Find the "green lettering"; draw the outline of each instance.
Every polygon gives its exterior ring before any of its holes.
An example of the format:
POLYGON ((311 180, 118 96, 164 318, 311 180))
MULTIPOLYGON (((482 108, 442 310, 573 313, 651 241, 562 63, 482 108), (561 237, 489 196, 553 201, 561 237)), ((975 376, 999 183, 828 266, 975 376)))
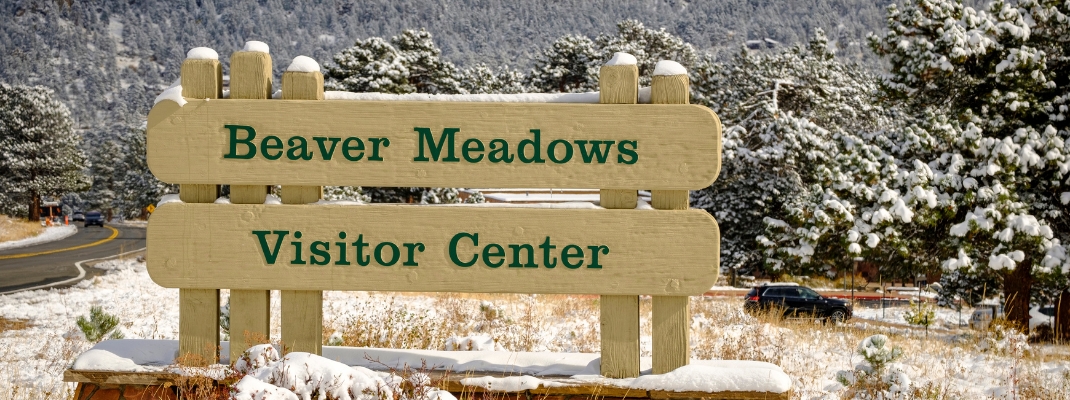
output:
POLYGON ((552 141, 549 145, 548 150, 548 155, 551 161, 558 164, 562 164, 567 162, 571 160, 574 151, 570 142, 563 140, 560 139, 552 141), (565 144, 565 154, 563 158, 557 158, 555 149, 558 144, 565 144))
POLYGON ((593 245, 591 246, 587 246, 592 252, 592 258, 590 263, 587 268, 592 269, 601 269, 602 267, 598 260, 599 253, 607 255, 610 253, 608 246, 602 245, 593 245))
POLYGON ((322 241, 313 241, 310 247, 310 251, 311 253, 309 262, 313 265, 325 265, 329 263, 331 259, 329 252, 329 243, 322 241))
POLYGON ((257 236, 261 251, 264 256, 265 260, 268 265, 274 265, 280 250, 282 241, 289 233, 289 231, 252 231, 253 234, 257 236), (274 233, 277 237, 274 245, 273 250, 269 251, 266 236, 270 233, 274 233))
POLYGON ((380 145, 381 143, 383 148, 389 147, 390 143, 389 138, 369 138, 368 140, 372 142, 373 145, 372 154, 368 159, 370 161, 383 161, 383 158, 379 155, 380 149, 380 145))
POLYGON ((377 263, 383 266, 392 266, 399 260, 400 256, 400 252, 398 247, 394 243, 390 242, 383 242, 376 246, 374 254, 377 263), (384 261, 383 256, 383 250, 385 247, 389 247, 391 251, 391 257, 388 261, 384 261))
POLYGON ((341 138, 333 137, 313 137, 313 140, 317 142, 318 147, 324 160, 328 161, 332 159, 334 152, 339 141, 341 141, 341 138), (325 141, 330 141, 330 148, 328 149, 325 145, 325 141))
POLYGON ((557 263, 557 257, 552 257, 551 259, 550 250, 557 248, 555 247, 557 246, 551 245, 550 237, 548 235, 544 242, 538 246, 543 250, 544 257, 543 258, 543 265, 547 268, 551 269, 556 267, 557 263))
POLYGON ((474 234, 470 234, 465 232, 461 232, 453 236, 449 245, 449 255, 452 262, 461 267, 469 267, 475 264, 478 259, 478 255, 473 253, 473 258, 467 262, 463 262, 458 258, 457 247, 458 244, 461 239, 467 237, 473 242, 473 246, 478 246, 478 233, 474 234))
POLYGON ((363 141, 359 138, 355 137, 349 137, 343 142, 342 146, 342 153, 344 157, 349 161, 355 162, 361 160, 364 156, 364 145, 363 141), (356 156, 351 155, 351 151, 360 151, 356 156), (357 143, 354 145, 349 144, 354 141, 357 143))
POLYGON ((290 160, 297 160, 299 159, 307 161, 311 159, 313 155, 307 151, 307 140, 299 136, 294 136, 288 139, 287 143, 290 147, 287 151, 287 158, 290 160))
POLYGON ((485 150, 484 145, 479 139, 471 138, 464 142, 462 149, 462 155, 465 160, 470 163, 476 163, 482 160, 485 156, 481 153, 485 150), (478 152, 478 157, 472 157, 469 152, 478 152))
POLYGON ((361 266, 368 266, 370 263, 370 256, 365 256, 362 250, 370 245, 363 240, 363 234, 358 236, 357 241, 352 243, 356 250, 356 262, 361 266))
POLYGON ((425 249, 425 245, 422 243, 403 243, 407 250, 407 260, 402 264, 405 266, 418 266, 418 262, 414 261, 414 252, 418 247, 418 251, 423 252, 425 249))
MULTIPOLYGON (((295 249, 295 254, 294 258, 291 262, 291 264, 298 265, 303 265, 307 263, 304 260, 302 255, 301 242, 291 242, 295 249)), ((299 231, 295 231, 294 238, 299 239, 302 237, 302 233, 299 231)))
POLYGON ((512 251, 512 261, 509 265, 509 267, 518 267, 537 268, 538 266, 534 261, 534 248, 529 244, 510 244, 509 247, 512 251), (521 262, 520 249, 527 249, 527 262, 522 264, 521 262))
POLYGON ((484 264, 492 268, 499 268, 504 262, 503 258, 505 254, 504 249, 499 244, 492 243, 483 248, 483 256, 484 264), (492 261, 492 257, 497 258, 497 261, 492 261), (494 252, 491 252, 492 248, 494 252))
POLYGON ((513 156, 509 154, 509 146, 506 140, 498 138, 499 139, 493 139, 490 144, 491 152, 488 157, 488 160, 493 163, 497 163, 501 162, 510 163, 513 161, 513 156), (499 146, 496 148, 496 144, 499 146))
POLYGON ((636 150, 637 148, 637 141, 629 140, 623 140, 618 143, 618 157, 617 159, 618 163, 629 164, 635 164, 638 158, 636 150), (628 149, 627 145, 631 145, 631 149, 628 149), (629 157, 626 160, 625 156, 629 157))
POLYGON ((283 144, 280 138, 276 136, 266 136, 261 143, 261 153, 267 160, 276 160, 282 157, 283 152, 281 149, 283 148, 283 144), (269 150, 279 150, 275 153, 269 153, 269 150))
POLYGON ((250 159, 254 157, 256 153, 256 147, 252 143, 252 141, 256 135, 255 131, 251 126, 237 125, 224 125, 225 128, 229 129, 229 137, 230 149, 229 153, 225 154, 223 158, 234 159, 250 159), (237 139, 237 131, 240 129, 246 131, 249 135, 244 139, 237 139), (245 154, 237 154, 237 144, 242 144, 246 146, 246 150, 245 154))
POLYGON ((612 147, 615 141, 608 141, 594 140, 590 141, 584 140, 576 140, 575 142, 580 150, 581 156, 584 163, 591 163, 593 159, 597 159, 598 163, 603 164, 605 163, 612 147), (589 142, 592 146, 590 148, 586 147, 589 142), (604 147, 600 145, 605 145, 604 147))
POLYGON ((561 259, 564 266, 570 269, 574 269, 582 267, 583 262, 583 253, 582 248, 576 245, 572 244, 565 246, 562 252, 561 259), (574 264, 569 261, 575 258, 580 258, 579 262, 574 264))
MULTIPOLYGON (((346 242, 334 242, 338 248, 338 261, 335 262, 335 265, 352 265, 347 259, 346 242)), ((347 235, 344 231, 338 234, 339 239, 346 239, 347 235)))
POLYGON ((459 162, 459 160, 455 155, 455 134, 461 129, 457 128, 444 128, 443 132, 440 136, 440 141, 436 144, 430 128, 415 127, 414 130, 419 134, 419 155, 412 160, 420 162, 438 161, 444 146, 447 148, 447 157, 441 160, 444 162, 459 162), (425 157, 425 146, 430 153, 431 158, 425 157))
POLYGON ((543 163, 546 161, 541 158, 541 133, 539 129, 531 129, 529 132, 533 134, 534 139, 525 139, 520 141, 517 151, 517 158, 523 163, 543 163), (530 146, 533 150, 533 157, 526 157, 524 152, 525 146, 530 146))

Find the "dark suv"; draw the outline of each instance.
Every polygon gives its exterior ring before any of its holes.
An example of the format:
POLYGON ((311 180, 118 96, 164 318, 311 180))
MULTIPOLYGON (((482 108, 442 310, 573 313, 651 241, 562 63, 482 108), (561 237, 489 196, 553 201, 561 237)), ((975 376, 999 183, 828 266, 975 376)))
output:
POLYGON ((85 213, 84 220, 84 227, 95 225, 102 227, 104 226, 104 219, 103 215, 99 212, 89 212, 85 213))
POLYGON ((809 317, 821 319, 825 321, 840 322, 847 320, 852 316, 852 307, 848 301, 823 297, 812 289, 794 284, 765 284, 752 288, 746 295, 744 309, 749 312, 777 307, 783 308, 785 316, 794 317, 809 317))

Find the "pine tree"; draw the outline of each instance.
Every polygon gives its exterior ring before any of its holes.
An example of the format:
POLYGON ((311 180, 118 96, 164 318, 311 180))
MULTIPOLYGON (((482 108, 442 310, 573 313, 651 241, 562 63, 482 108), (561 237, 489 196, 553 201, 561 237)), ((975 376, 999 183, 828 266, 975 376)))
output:
POLYGON ((0 83, 0 187, 5 198, 0 201, 7 209, 3 212, 28 216, 32 221, 39 218, 39 207, 43 196, 60 196, 67 193, 86 189, 90 184, 83 171, 88 167, 85 155, 79 147, 80 137, 75 133, 68 108, 56 100, 52 90, 38 86, 11 86, 0 83), (21 209, 14 204, 24 205, 21 209))
POLYGON ((363 40, 357 40, 354 46, 345 49, 333 56, 333 64, 326 65, 325 85, 328 89, 356 92, 374 92, 402 94, 416 92, 416 87, 409 82, 410 72, 402 53, 390 43, 379 37, 371 37, 363 40))
POLYGON ((636 20, 629 19, 617 23, 617 35, 599 35, 595 42, 603 57, 619 52, 627 53, 636 57, 638 66, 641 85, 649 85, 652 73, 657 62, 661 60, 670 60, 678 62, 686 68, 690 69, 699 58, 697 52, 691 44, 687 43, 681 38, 668 32, 663 28, 656 30, 645 27, 643 23, 636 20))
POLYGON ((146 139, 145 126, 137 128, 130 128, 129 132, 123 136, 126 150, 123 164, 125 169, 123 180, 124 180, 121 210, 126 217, 135 217, 141 215, 142 209, 157 202, 163 195, 168 194, 179 193, 178 185, 167 184, 160 181, 152 174, 147 165, 146 150, 146 139))
POLYGON ((91 149, 90 154, 91 165, 90 174, 93 181, 89 191, 86 195, 88 207, 102 211, 109 220, 116 214, 123 214, 118 210, 121 206, 121 198, 127 169, 124 164, 124 150, 117 140, 108 140, 91 149))
POLYGON ((544 92, 584 92, 598 90, 598 75, 599 67, 604 64, 603 54, 589 37, 575 35, 568 35, 558 39, 552 43, 551 47, 543 50, 535 61, 535 67, 528 75, 528 85, 537 90, 544 92))
POLYGON ((401 34, 391 38, 391 42, 400 53, 402 63, 408 69, 408 81, 417 93, 442 94, 454 94, 461 93, 461 87, 457 79, 458 70, 452 63, 441 58, 441 50, 434 44, 432 35, 424 29, 418 30, 404 30, 401 34))
POLYGON ((462 90, 467 93, 474 94, 498 93, 505 94, 524 93, 528 91, 524 84, 525 76, 520 72, 512 69, 507 66, 500 67, 496 70, 492 69, 484 63, 479 63, 465 70, 461 73, 460 84, 462 90))

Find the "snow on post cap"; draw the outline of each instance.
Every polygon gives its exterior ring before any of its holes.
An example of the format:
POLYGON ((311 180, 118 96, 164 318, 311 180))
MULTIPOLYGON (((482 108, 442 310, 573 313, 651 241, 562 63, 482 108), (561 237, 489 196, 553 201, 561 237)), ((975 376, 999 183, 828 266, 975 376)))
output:
POLYGON ((656 65, 652 76, 660 76, 683 75, 687 74, 686 68, 677 62, 668 60, 661 60, 656 65))
POLYGON ((621 52, 616 52, 613 56, 605 65, 607 66, 630 65, 637 65, 637 59, 632 55, 627 53, 621 52))
POLYGON ((286 71, 299 72, 320 72, 320 66, 317 61, 309 57, 301 55, 294 58, 291 64, 287 67, 286 71))
POLYGON ((187 54, 186 59, 199 59, 214 60, 218 60, 218 53, 214 50, 210 48, 204 47, 197 47, 188 51, 187 54))
POLYGON ((242 51, 251 52, 261 52, 269 55, 269 47, 266 43, 259 41, 246 41, 242 50, 242 51))

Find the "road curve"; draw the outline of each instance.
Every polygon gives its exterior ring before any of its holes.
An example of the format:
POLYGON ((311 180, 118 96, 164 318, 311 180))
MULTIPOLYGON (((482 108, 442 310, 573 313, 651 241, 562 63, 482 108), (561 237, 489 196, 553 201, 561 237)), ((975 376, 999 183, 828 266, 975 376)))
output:
MULTIPOLYGON (((0 293, 11 292, 76 278, 81 273, 74 263, 80 261, 113 256, 145 247, 146 229, 141 227, 109 225, 105 227, 78 227, 78 232, 71 236, 61 240, 37 245, 0 251, 0 293)), ((69 286, 78 282, 70 282, 55 287, 69 286)))

